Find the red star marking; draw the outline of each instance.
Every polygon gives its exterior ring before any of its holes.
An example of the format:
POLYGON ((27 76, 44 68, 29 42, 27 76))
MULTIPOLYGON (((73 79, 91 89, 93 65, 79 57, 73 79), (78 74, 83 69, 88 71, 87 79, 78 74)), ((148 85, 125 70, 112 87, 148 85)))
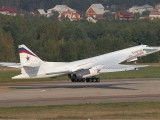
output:
POLYGON ((28 57, 27 55, 26 60, 29 61, 30 59, 29 55, 28 57))

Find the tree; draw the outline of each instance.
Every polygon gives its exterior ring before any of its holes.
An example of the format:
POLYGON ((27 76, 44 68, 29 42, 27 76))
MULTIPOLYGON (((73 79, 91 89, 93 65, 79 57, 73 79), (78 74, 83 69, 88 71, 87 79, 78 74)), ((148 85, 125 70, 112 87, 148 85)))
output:
POLYGON ((16 55, 15 57, 15 52, 14 47, 13 40, 10 34, 9 33, 5 33, 4 31, 0 29, 0 54, 1 52, 0 56, 0 60, 3 61, 15 61, 16 55))

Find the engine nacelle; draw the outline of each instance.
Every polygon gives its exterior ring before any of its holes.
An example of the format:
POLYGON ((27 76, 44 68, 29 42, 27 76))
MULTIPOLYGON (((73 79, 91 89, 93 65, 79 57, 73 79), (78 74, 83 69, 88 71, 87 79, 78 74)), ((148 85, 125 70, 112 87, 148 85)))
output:
POLYGON ((80 70, 79 70, 73 73, 68 75, 70 77, 68 78, 75 79, 79 79, 86 78, 98 75, 99 74, 99 70, 95 69, 82 69, 80 70))
POLYGON ((89 69, 90 73, 91 74, 84 75, 83 78, 93 77, 94 76, 99 75, 99 70, 95 69, 89 69))

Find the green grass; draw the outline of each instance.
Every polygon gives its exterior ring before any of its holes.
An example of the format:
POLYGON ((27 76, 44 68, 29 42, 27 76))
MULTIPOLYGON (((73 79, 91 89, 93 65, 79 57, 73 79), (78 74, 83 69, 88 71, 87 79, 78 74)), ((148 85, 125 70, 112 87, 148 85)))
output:
POLYGON ((53 106, 49 106, 25 107, 18 107, 0 108, 0 119, 48 119, 85 119, 85 120, 89 118, 92 119, 160 119, 160 102, 131 102, 129 103, 114 103, 94 104, 90 104, 70 105, 63 105, 53 106))
MULTIPOLYGON (((119 79, 136 78, 160 78, 160 67, 158 66, 154 66, 156 67, 151 67, 141 68, 140 70, 134 71, 121 72, 109 73, 99 75, 100 78, 103 79, 119 79)), ((8 71, 4 70, 6 71, 0 71, 0 83, 15 82, 36 82, 40 81, 43 82, 47 81, 64 80, 69 80, 69 78, 67 77, 62 77, 52 78, 36 79, 27 79, 13 80, 10 78, 17 75, 21 73, 20 72, 19 70, 12 70, 8 71)))

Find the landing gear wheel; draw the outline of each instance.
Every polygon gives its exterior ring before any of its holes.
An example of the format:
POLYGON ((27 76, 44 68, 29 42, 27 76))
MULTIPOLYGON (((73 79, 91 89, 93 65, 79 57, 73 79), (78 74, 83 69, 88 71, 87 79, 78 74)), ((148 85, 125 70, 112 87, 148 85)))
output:
POLYGON ((86 78, 86 82, 90 82, 90 78, 86 78))
POLYGON ((100 78, 96 78, 96 82, 100 82, 100 78))
POLYGON ((72 82, 88 82, 86 83, 93 82, 100 82, 100 78, 91 77, 93 78, 88 78, 76 79, 71 79, 72 82))
POLYGON ((86 82, 88 83, 89 82, 100 82, 100 78, 97 78, 94 77, 90 78, 86 78, 86 82))
POLYGON ((77 79, 77 82, 81 82, 81 79, 77 79))
POLYGON ((75 82, 75 79, 71 79, 72 82, 75 82))
POLYGON ((93 79, 92 77, 90 82, 95 82, 96 81, 95 78, 94 76, 93 79))
POLYGON ((81 82, 85 82, 85 79, 81 79, 81 82))

